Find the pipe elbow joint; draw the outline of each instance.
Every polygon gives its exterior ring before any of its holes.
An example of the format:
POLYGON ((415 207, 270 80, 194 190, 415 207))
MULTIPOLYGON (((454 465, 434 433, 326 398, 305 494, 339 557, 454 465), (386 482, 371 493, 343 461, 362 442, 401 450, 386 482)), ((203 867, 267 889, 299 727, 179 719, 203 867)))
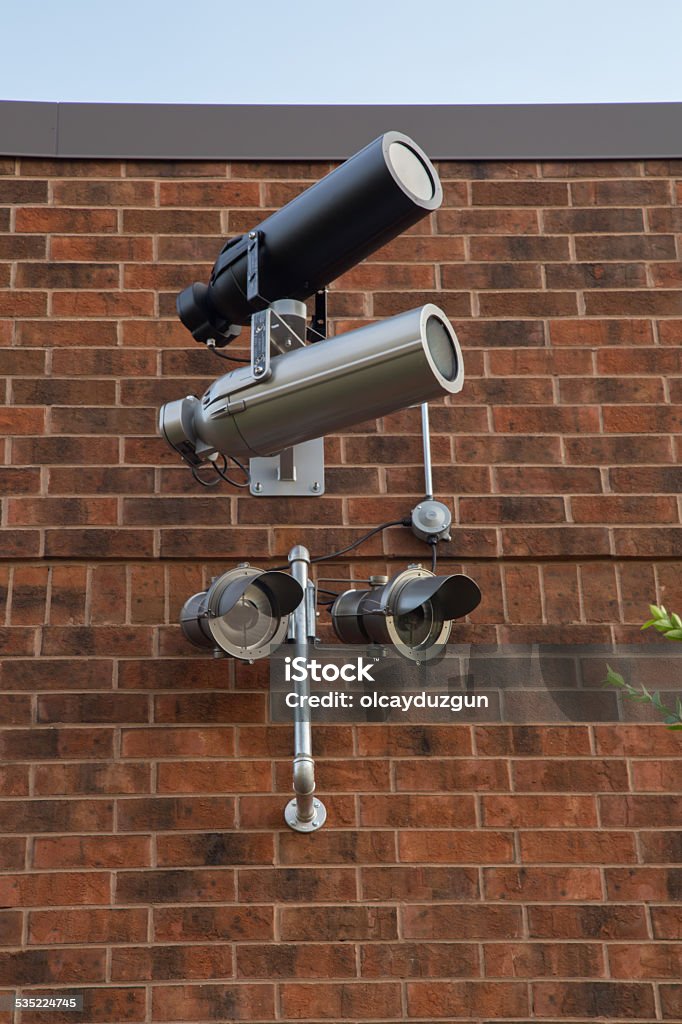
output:
POLYGON ((310 757, 305 755, 295 757, 293 765, 293 788, 297 795, 307 796, 312 794, 315 789, 315 781, 314 760, 310 757))

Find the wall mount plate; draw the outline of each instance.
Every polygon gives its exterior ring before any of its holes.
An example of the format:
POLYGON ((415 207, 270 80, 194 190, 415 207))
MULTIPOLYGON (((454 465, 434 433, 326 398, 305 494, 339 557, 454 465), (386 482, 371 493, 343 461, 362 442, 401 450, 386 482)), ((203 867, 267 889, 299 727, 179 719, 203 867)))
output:
POLYGON ((257 496, 318 496, 324 493, 324 438, 318 438, 295 445, 273 457, 258 457, 250 459, 250 494, 257 496))

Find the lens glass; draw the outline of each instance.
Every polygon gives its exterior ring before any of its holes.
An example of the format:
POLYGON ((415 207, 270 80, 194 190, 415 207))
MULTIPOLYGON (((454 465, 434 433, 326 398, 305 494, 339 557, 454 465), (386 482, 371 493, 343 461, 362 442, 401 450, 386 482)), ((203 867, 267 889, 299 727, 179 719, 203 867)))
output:
POLYGON ((451 381, 456 378, 458 370, 458 362, 455 348, 450 335, 442 321, 437 316, 430 316, 427 320, 425 329, 426 341, 429 351, 438 370, 445 379, 451 381))
POLYGON ((392 142, 388 149, 388 157, 395 174, 406 190, 418 199, 423 201, 427 201, 433 198, 435 190, 433 179, 426 165, 414 151, 402 142, 392 142))
POLYGON ((220 617, 221 632, 229 642, 239 647, 252 649, 260 647, 271 639, 279 624, 279 617, 273 618, 271 605, 264 592, 255 585, 250 585, 233 607, 225 614, 220 617))
POLYGON ((401 643, 412 648, 420 646, 426 642, 434 631, 439 633, 442 623, 435 622, 433 606, 430 600, 409 612, 395 617, 394 624, 401 643))

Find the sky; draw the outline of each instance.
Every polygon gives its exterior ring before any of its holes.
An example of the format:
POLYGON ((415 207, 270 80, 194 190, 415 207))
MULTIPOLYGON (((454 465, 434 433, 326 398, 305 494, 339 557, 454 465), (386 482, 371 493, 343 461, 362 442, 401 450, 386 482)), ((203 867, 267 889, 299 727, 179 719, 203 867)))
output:
POLYGON ((458 0, 236 0, 55 0, 36 4, 21 0, 4 0, 2 20, 3 55, 0 67, 0 100, 253 104, 452 104, 682 101, 682 0, 480 0, 471 4, 458 0))

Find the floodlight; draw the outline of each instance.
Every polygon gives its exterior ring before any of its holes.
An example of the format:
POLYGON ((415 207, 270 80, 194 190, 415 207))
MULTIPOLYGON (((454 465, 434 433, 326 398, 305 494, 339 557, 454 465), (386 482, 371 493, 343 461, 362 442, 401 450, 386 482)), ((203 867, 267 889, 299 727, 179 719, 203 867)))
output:
POLYGON ((476 608, 481 599, 480 590, 473 580, 462 574, 439 577, 419 566, 412 566, 390 579, 386 577, 373 577, 370 590, 347 590, 336 599, 331 609, 334 630, 341 641, 350 644, 368 644, 391 645, 410 660, 422 662, 441 654, 449 638, 453 619, 464 617, 476 608))
POLYGON ((208 285, 196 282, 178 295, 177 309, 180 319, 198 341, 225 345, 239 334, 239 325, 247 324, 253 314, 280 298, 306 299, 441 205, 443 194, 436 169, 421 148, 408 136, 392 131, 385 133, 249 232, 227 241, 214 265, 208 285))
POLYGON ((264 380, 254 380, 251 367, 241 367, 217 379, 199 400, 194 395, 168 403, 160 409, 159 429, 170 445, 193 467, 221 454, 234 457, 272 456, 289 447, 427 400, 462 390, 464 375, 462 357, 456 334, 445 313, 434 304, 429 304, 353 331, 336 338, 274 356, 269 361, 269 376, 264 380))
POLYGON ((303 590, 298 582, 286 573, 278 571, 267 572, 243 564, 216 578, 208 589, 189 598, 182 609, 180 619, 185 637, 197 646, 222 651, 239 659, 250 661, 268 656, 285 638, 288 626, 288 617, 300 603, 303 597, 303 590))

